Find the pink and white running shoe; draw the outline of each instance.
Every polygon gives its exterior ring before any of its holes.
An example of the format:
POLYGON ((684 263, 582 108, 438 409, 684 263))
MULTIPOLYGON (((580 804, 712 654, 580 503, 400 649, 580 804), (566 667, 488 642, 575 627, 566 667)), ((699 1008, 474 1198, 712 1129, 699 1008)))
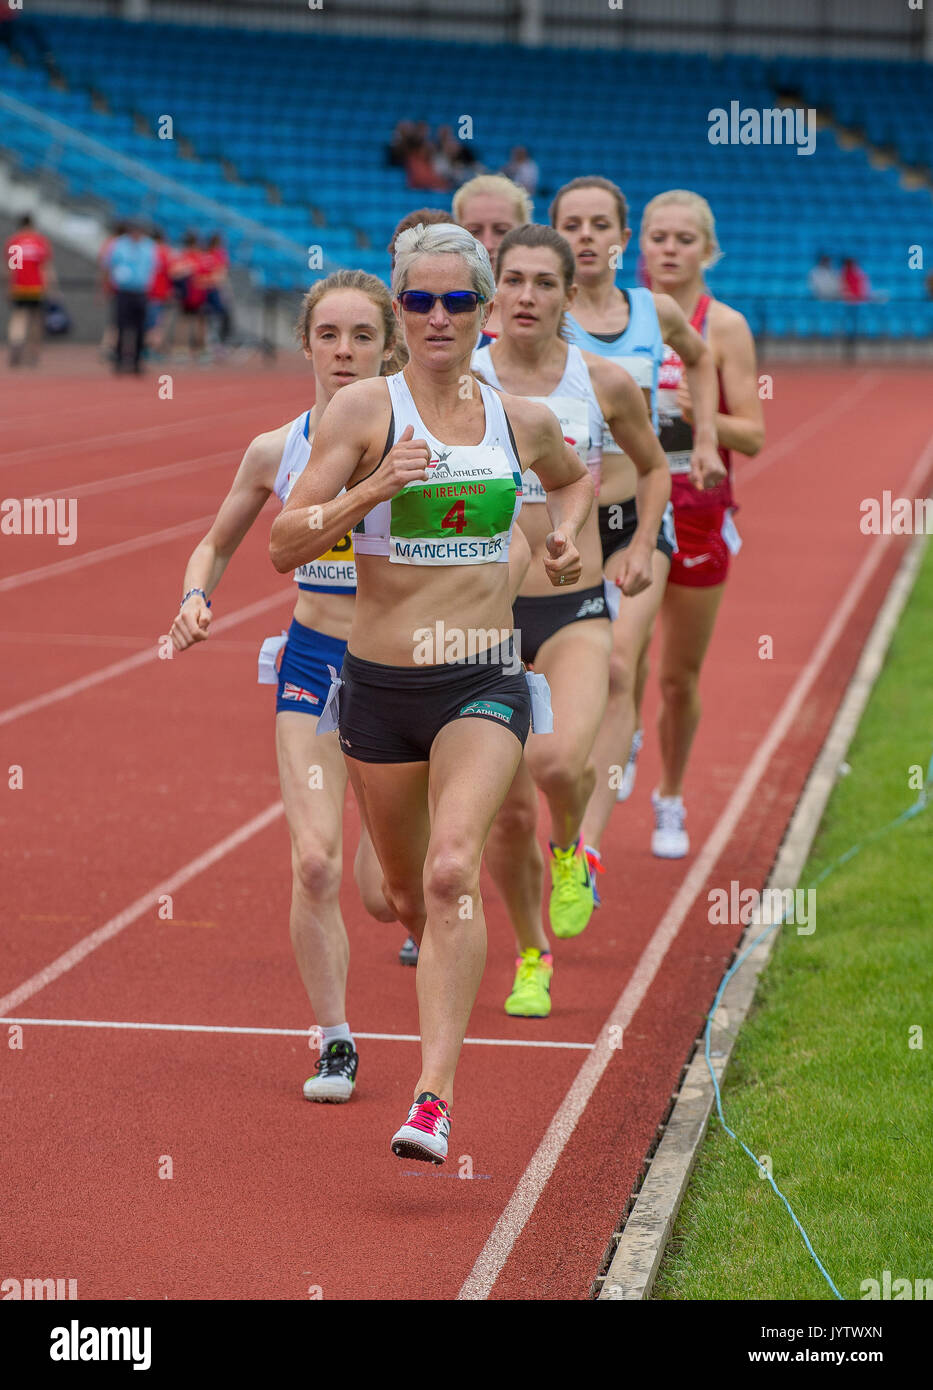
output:
POLYGON ((419 1095, 410 1110, 407 1120, 392 1138, 391 1147, 395 1156, 440 1164, 444 1162, 447 1156, 450 1127, 448 1104, 432 1093, 424 1092, 419 1095))

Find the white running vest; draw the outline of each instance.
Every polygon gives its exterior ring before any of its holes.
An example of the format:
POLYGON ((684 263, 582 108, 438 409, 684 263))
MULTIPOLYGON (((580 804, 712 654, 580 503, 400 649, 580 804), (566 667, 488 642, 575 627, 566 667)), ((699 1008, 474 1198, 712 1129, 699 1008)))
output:
POLYGON ((445 444, 429 433, 420 417, 402 372, 386 377, 393 413, 392 446, 410 424, 416 439, 423 439, 431 446, 430 478, 409 483, 390 499, 378 503, 357 524, 352 537, 356 554, 387 556, 391 563, 421 565, 472 565, 492 562, 507 563, 513 527, 522 502, 521 468, 502 403, 493 388, 480 385, 487 426, 481 443, 471 446, 445 444))
MULTIPOLYGON (((589 371, 579 349, 570 343, 563 376, 555 389, 547 396, 530 396, 526 398, 546 405, 558 419, 565 441, 571 445, 590 473, 598 497, 603 445, 603 432, 607 427, 593 389, 589 371)), ((489 345, 474 352, 471 364, 496 390, 503 390, 493 363, 489 345)), ((523 503, 545 503, 547 494, 534 470, 529 468, 522 473, 523 503)))

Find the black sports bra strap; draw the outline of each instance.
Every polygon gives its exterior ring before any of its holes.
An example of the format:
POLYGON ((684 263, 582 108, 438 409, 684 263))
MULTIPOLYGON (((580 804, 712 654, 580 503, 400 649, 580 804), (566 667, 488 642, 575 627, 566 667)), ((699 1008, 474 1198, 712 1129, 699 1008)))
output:
POLYGON ((503 415, 505 419, 512 448, 521 468, 521 460, 513 430, 505 408, 502 406, 503 415))
POLYGON ((395 425, 394 422, 394 408, 390 401, 390 418, 386 442, 380 459, 370 473, 353 485, 356 486, 363 481, 372 476, 387 456, 393 445, 395 425))

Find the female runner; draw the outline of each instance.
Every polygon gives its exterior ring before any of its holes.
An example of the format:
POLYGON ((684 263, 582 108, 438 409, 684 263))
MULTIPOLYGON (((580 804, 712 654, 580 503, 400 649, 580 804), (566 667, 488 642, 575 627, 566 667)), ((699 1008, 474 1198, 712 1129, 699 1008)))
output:
POLYGON ((507 565, 511 533, 521 501, 522 467, 533 467, 546 491, 553 528, 544 567, 552 584, 576 583, 582 568, 575 542, 590 510, 594 489, 585 468, 564 441, 553 413, 519 397, 501 396, 471 376, 470 358, 495 288, 487 253, 463 228, 442 225, 406 231, 397 242, 393 289, 411 360, 403 371, 383 382, 361 382, 334 397, 319 426, 311 462, 272 529, 270 550, 277 569, 312 560, 352 526, 360 587, 340 687, 335 679, 327 709, 336 716, 351 779, 382 867, 389 904, 422 945, 416 974, 423 1064, 408 1118, 391 1141, 396 1155, 440 1163, 446 1158, 455 1068, 484 965, 487 938, 479 882, 480 859, 490 826, 513 780, 529 729, 532 693, 513 649, 507 565))
MULTIPOLYGON (((495 266, 499 246, 504 236, 511 230, 531 222, 533 211, 533 203, 526 190, 504 175, 498 174, 478 176, 464 183, 455 193, 452 201, 453 221, 466 228, 487 250, 491 265, 495 266)), ((498 335, 498 309, 494 306, 485 324, 478 347, 485 346, 498 335)))
MULTIPOLYGON (((314 737, 329 687, 328 664, 341 662, 351 624, 356 581, 351 538, 343 534, 317 559, 295 571, 298 588, 294 614, 277 678, 276 748, 282 796, 291 837, 293 878, 290 929, 296 959, 322 1038, 321 1056, 303 1089, 308 1100, 338 1102, 350 1099, 359 1061, 347 1020, 346 997, 349 946, 339 904, 342 869, 342 827, 347 775, 336 737, 314 737), (311 765, 321 769, 319 785, 309 787, 311 765)), ((300 339, 315 376, 315 406, 290 423, 255 438, 247 449, 232 486, 209 531, 191 554, 185 573, 182 604, 170 631, 179 652, 209 638, 211 618, 209 597, 272 492, 284 503, 291 487, 306 465, 316 426, 329 400, 357 379, 376 377, 389 365, 395 348, 397 328, 388 291, 379 279, 359 271, 340 271, 318 282, 305 297, 299 323, 300 339)), ((364 828, 355 864, 357 882, 368 911, 381 921, 395 920, 381 893, 381 872, 364 828)), ((270 656, 267 679, 276 680, 270 656)))
POLYGON ((694 444, 693 411, 690 394, 683 382, 683 363, 672 345, 668 347, 662 369, 660 398, 661 438, 672 476, 672 498, 678 544, 661 610, 661 633, 659 738, 662 761, 661 785, 653 797, 658 821, 651 847, 657 856, 677 858, 689 852, 681 787, 701 711, 698 687, 700 671, 711 638, 731 557, 741 545, 732 517, 733 509, 731 449, 753 457, 764 444, 764 429, 754 343, 748 324, 740 313, 710 296, 703 273, 720 256, 713 215, 706 198, 685 190, 673 190, 656 196, 646 207, 641 225, 641 248, 650 284, 677 302, 695 330, 708 340, 719 378, 717 428, 724 478, 714 489, 698 490, 690 470, 690 455, 694 444))
MULTIPOLYGON (((575 252, 578 292, 569 321, 571 341, 581 348, 621 363, 644 391, 657 425, 657 379, 665 341, 672 343, 683 359, 698 423, 692 458, 693 475, 701 486, 711 485, 723 475, 715 436, 716 382, 712 359, 701 337, 690 326, 678 305, 667 296, 642 289, 621 290, 615 286, 616 267, 630 237, 626 200, 615 184, 596 175, 574 180, 559 190, 550 208, 551 223, 566 237, 575 252)), ((615 800, 621 769, 628 759, 635 728, 635 690, 638 671, 646 656, 653 622, 662 598, 675 542, 668 512, 667 523, 657 534, 651 587, 622 603, 618 621, 614 625, 608 706, 593 748, 596 782, 582 828, 591 863, 601 869, 599 846, 615 800)), ((639 522, 635 500, 637 474, 633 465, 611 437, 604 437, 599 517, 606 576, 614 582, 639 522)))
MULTIPOLYGON (((532 470, 523 475, 523 507, 519 521, 531 548, 532 565, 512 609, 523 659, 548 679, 555 718, 553 734, 530 736, 522 763, 488 840, 487 865, 509 908, 518 940, 517 976, 505 1012, 522 1016, 545 1016, 550 1010, 551 954, 540 919, 541 859, 536 836, 538 801, 535 784, 545 793, 550 809, 551 928, 558 937, 574 937, 585 929, 594 907, 591 878, 580 839, 580 827, 596 776, 588 758, 606 706, 611 639, 610 623, 620 599, 604 579, 597 517, 592 511, 578 542, 583 566, 580 589, 566 595, 554 593, 541 569, 549 527, 544 507, 545 495, 532 470)), ((616 581, 626 595, 636 595, 651 584, 653 546, 670 493, 668 470, 641 393, 628 373, 611 362, 568 344, 561 331, 564 315, 574 297, 575 258, 567 241, 550 227, 531 224, 509 232, 499 246, 496 295, 501 330, 495 343, 474 353, 473 368, 497 389, 539 400, 557 415, 565 439, 590 469, 598 493, 604 428, 624 448, 638 471, 640 532, 624 555, 616 581)))

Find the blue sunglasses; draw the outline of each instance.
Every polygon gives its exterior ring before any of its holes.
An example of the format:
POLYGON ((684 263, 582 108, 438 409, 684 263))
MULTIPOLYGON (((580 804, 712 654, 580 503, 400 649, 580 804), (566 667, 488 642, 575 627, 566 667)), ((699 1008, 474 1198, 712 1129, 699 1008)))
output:
POLYGON ((485 297, 474 291, 455 291, 439 295, 424 291, 406 290, 398 295, 399 302, 406 311, 422 314, 430 313, 439 298, 448 314, 455 314, 473 312, 480 303, 486 302, 485 297))

